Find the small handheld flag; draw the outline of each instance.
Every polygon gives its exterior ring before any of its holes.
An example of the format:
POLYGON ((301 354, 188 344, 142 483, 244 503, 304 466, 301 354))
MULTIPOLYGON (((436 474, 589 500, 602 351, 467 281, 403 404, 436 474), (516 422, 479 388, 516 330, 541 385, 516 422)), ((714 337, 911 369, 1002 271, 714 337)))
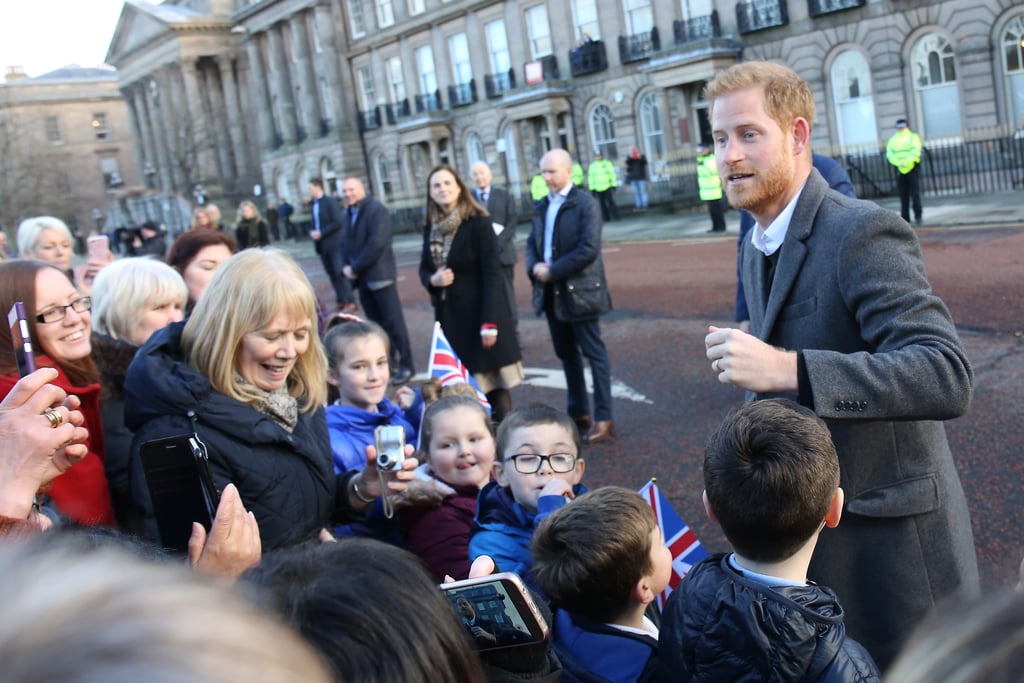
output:
POLYGON ((442 386, 460 383, 467 383, 474 389, 479 400, 490 415, 491 407, 486 397, 475 380, 465 367, 446 338, 439 322, 435 322, 429 361, 428 375, 433 378, 438 378, 442 386))
POLYGON ((707 557, 707 553, 692 530, 686 525, 652 478, 639 492, 651 507, 664 537, 665 544, 671 551, 673 572, 668 586, 657 600, 659 609, 663 609, 665 602, 672 591, 676 588, 693 565, 703 558, 707 557))

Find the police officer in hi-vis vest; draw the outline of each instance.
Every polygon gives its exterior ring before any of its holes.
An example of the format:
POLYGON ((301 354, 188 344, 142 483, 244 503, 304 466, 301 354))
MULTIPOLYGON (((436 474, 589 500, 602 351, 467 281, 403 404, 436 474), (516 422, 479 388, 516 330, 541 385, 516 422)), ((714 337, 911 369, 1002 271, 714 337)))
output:
POLYGON ((707 204, 712 221, 712 227, 707 233, 721 233, 726 231, 726 226, 722 201, 723 196, 721 179, 718 173, 715 155, 708 144, 703 142, 697 145, 697 174, 699 193, 699 198, 707 204))

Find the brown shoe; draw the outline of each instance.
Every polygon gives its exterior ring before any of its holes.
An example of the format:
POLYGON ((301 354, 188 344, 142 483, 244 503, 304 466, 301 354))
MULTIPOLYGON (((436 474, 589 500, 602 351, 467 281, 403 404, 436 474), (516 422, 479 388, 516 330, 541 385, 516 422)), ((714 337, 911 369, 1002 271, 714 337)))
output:
POLYGON ((583 415, 585 416, 574 417, 572 418, 578 429, 581 436, 586 435, 590 429, 593 423, 591 415, 583 415))
POLYGON ((593 444, 611 438, 615 436, 614 423, 610 420, 604 421, 596 421, 586 435, 585 440, 586 444, 593 444))

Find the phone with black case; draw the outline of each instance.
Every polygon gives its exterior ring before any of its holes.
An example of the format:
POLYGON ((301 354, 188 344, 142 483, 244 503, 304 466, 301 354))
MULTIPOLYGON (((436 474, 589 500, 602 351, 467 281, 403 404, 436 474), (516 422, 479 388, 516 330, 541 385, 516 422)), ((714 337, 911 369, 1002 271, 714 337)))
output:
POLYGON ((193 522, 200 522, 209 532, 219 500, 219 494, 209 469, 207 449, 196 434, 147 441, 140 446, 140 456, 154 511, 161 543, 165 548, 186 554, 193 522))

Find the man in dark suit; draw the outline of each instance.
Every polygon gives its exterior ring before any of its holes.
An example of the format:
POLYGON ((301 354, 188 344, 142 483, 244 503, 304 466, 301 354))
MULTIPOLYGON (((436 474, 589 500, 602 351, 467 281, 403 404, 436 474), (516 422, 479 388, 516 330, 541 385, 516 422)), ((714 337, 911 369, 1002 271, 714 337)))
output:
POLYGON ((592 444, 615 436, 612 412, 610 360, 600 332, 600 316, 612 309, 601 254, 601 214, 596 199, 574 187, 571 181, 572 158, 564 149, 554 149, 545 154, 541 161, 541 170, 551 194, 536 204, 526 250, 527 273, 534 285, 533 298, 535 312, 546 316, 556 355, 562 362, 567 384, 567 412, 573 418, 587 442, 592 444), (584 356, 590 361, 594 390, 594 414, 590 415, 583 363, 584 356))
POLYGON ((325 194, 322 180, 316 178, 309 180, 309 190, 311 201, 312 229, 309 234, 314 241, 316 250, 335 291, 337 310, 351 313, 357 309, 355 302, 351 283, 342 273, 344 262, 342 251, 342 236, 343 218, 341 208, 333 198, 325 194))
POLYGON ((504 189, 492 186, 493 175, 489 166, 483 161, 472 164, 471 174, 475 187, 474 194, 477 200, 489 213, 497 238, 499 253, 499 260, 503 268, 506 284, 506 293, 516 332, 516 339, 522 349, 518 328, 518 318, 514 286, 514 268, 517 258, 515 243, 515 209, 513 200, 504 189))
POLYGON ((886 669, 914 626, 944 597, 958 590, 977 591, 979 580, 967 506, 941 421, 965 413, 972 393, 973 374, 946 305, 930 290, 916 234, 900 217, 869 202, 848 198, 830 189, 813 165, 810 143, 815 104, 808 84, 786 67, 765 62, 742 62, 720 73, 707 86, 719 170, 731 205, 750 212, 757 223, 742 248, 742 274, 752 333, 712 326, 705 339, 706 355, 719 381, 762 396, 787 396, 814 410, 828 424, 839 456, 846 504, 841 525, 822 534, 807 577, 833 588, 844 602, 848 633, 867 647, 882 669, 886 669))
POLYGON ((393 238, 389 212, 379 201, 367 197, 364 185, 359 178, 349 177, 343 182, 342 191, 346 204, 343 226, 342 252, 344 256, 343 275, 358 287, 361 304, 367 318, 379 324, 389 335, 391 351, 392 384, 405 384, 415 374, 412 354, 403 312, 396 285, 396 264, 392 246, 393 238))

